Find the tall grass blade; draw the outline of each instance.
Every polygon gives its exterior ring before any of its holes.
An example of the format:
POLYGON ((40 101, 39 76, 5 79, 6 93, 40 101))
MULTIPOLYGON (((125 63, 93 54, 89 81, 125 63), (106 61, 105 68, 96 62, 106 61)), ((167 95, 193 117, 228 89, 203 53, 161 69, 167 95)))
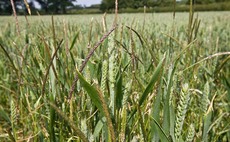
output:
MULTIPOLYGON (((155 120, 153 121, 160 122, 161 117, 160 116, 160 110, 161 112, 160 108, 161 110, 160 106, 162 101, 162 93, 163 95, 162 91, 163 81, 163 77, 160 81, 158 89, 156 99, 155 98, 152 112, 152 118, 155 120)), ((159 141, 159 135, 160 133, 158 132, 158 128, 157 124, 152 122, 151 125, 151 133, 152 133, 151 137, 152 141, 159 141)), ((162 74, 164 74, 163 72, 162 74)), ((163 71, 164 73, 164 70, 163 71)))
POLYGON ((115 133, 112 122, 108 107, 106 102, 103 96, 102 95, 101 91, 96 89, 88 83, 85 79, 80 73, 81 72, 77 71, 77 74, 80 81, 81 85, 85 90, 88 94, 92 100, 92 101, 101 113, 106 117, 108 129, 110 133, 110 136, 109 136, 113 142, 115 142, 116 138, 115 137, 115 133))
POLYGON ((0 42, 0 46, 4 52, 4 53, 9 60, 13 68, 17 73, 18 71, 18 69, 16 68, 12 59, 5 48, 4 48, 2 44, 0 42))
POLYGON ((207 113, 203 118, 203 125, 202 140, 204 142, 209 142, 208 135, 208 131, 210 126, 212 122, 211 120, 212 118, 212 112, 211 111, 207 113))
POLYGON ((202 137, 202 141, 206 142, 210 141, 209 140, 208 136, 210 128, 212 124, 212 117, 213 113, 212 111, 214 99, 215 99, 216 95, 213 96, 208 109, 203 117, 203 126, 202 137))
POLYGON ((115 109, 120 110, 120 108, 122 108, 123 95, 122 84, 123 86, 122 81, 122 75, 121 71, 119 71, 117 76, 116 79, 117 77, 116 82, 115 92, 116 96, 116 106, 117 108, 115 109))
POLYGON ((161 142, 162 141, 166 141, 165 140, 169 142, 171 142, 171 140, 170 140, 168 135, 167 137, 167 135, 164 131, 163 129, 157 121, 158 120, 155 120, 152 116, 151 118, 154 122, 156 125, 158 129, 157 128, 157 133, 159 133, 160 137, 161 142))
POLYGON ((61 45, 63 41, 62 39, 61 41, 58 45, 57 49, 55 50, 53 55, 52 56, 50 63, 46 71, 45 76, 43 79, 43 80, 42 84, 43 82, 42 87, 42 91, 41 95, 43 96, 45 92, 45 85, 47 81, 49 70, 50 72, 50 67, 52 66, 54 58, 57 56, 58 51, 61 47, 61 45))
POLYGON ((69 119, 56 105, 51 102, 49 102, 50 106, 54 109, 52 110, 56 110, 54 111, 57 112, 58 115, 61 116, 74 131, 75 135, 79 136, 83 142, 88 142, 87 138, 86 137, 82 131, 74 124, 76 123, 70 120, 69 119))
POLYGON ((227 61, 230 60, 230 55, 228 55, 219 65, 216 69, 215 72, 215 76, 219 73, 224 66, 225 65, 229 62, 227 61))
POLYGON ((230 55, 230 52, 219 52, 221 53, 216 53, 207 57, 206 57, 199 61, 191 65, 183 70, 184 71, 185 71, 193 67, 198 64, 200 64, 200 63, 205 61, 209 59, 211 59, 215 57, 226 55, 230 55))
MULTIPOLYGON (((170 133, 170 137, 171 135, 173 140, 174 140, 174 132, 175 110, 172 102, 171 101, 171 92, 173 85, 174 82, 173 81, 175 74, 179 61, 180 57, 179 57, 175 60, 174 64, 169 67, 168 74, 168 78, 166 90, 164 92, 163 103, 164 101, 163 114, 163 124, 162 124, 164 129, 167 134, 170 133)), ((166 59, 170 59, 169 57, 166 59)))
POLYGON ((93 135, 95 138, 99 137, 99 134, 103 127, 103 123, 100 119, 100 122, 99 120, 95 127, 93 135))
POLYGON ((4 119, 2 120, 5 120, 10 126, 11 124, 11 120, 7 113, 6 113, 2 107, 1 105, 0 107, 0 117, 4 119))
POLYGON ((132 28, 128 26, 125 27, 127 28, 134 32, 138 37, 140 41, 142 46, 144 46, 144 43, 141 36, 137 31, 132 28))
MULTIPOLYGON (((162 72, 165 59, 165 54, 162 60, 161 60, 155 70, 149 83, 145 89, 145 90, 142 95, 141 98, 140 98, 138 103, 139 107, 143 104, 149 94, 153 89, 154 84, 155 84, 161 75, 162 72)), ((130 120, 137 111, 137 109, 133 109, 135 110, 131 113, 129 120, 130 120)))
POLYGON ((153 89, 154 84, 155 84, 161 75, 162 72, 165 59, 165 54, 163 58, 161 61, 160 61, 154 72, 150 81, 142 95, 139 101, 139 106, 141 106, 146 99, 148 95, 153 89))
POLYGON ((71 51, 74 46, 79 35, 79 30, 75 35, 72 41, 71 45, 69 49, 71 51))
POLYGON ((102 103, 100 99, 98 90, 96 89, 86 81, 84 77, 82 76, 78 70, 77 69, 77 74, 80 81, 81 85, 87 92, 91 99, 93 103, 98 109, 102 114, 103 112, 103 115, 105 115, 105 111, 104 113, 102 103))
MULTIPOLYGON (((226 86, 228 92, 227 95, 227 101, 230 102, 230 82, 225 76, 224 78, 225 82, 225 86, 226 86)), ((230 142, 230 131, 227 132, 227 137, 230 142)), ((230 112, 230 105, 228 102, 227 111, 230 112)))

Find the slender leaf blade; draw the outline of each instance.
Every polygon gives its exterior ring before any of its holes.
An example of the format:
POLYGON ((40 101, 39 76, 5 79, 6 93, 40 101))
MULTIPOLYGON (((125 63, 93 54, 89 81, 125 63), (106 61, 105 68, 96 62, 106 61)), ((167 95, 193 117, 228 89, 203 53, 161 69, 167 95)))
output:
POLYGON ((95 106, 99 109, 99 111, 103 113, 104 114, 102 103, 99 97, 99 93, 92 85, 87 82, 85 78, 81 75, 81 74, 77 69, 77 74, 79 78, 82 88, 83 87, 90 97, 95 106))
POLYGON ((146 99, 148 95, 152 90, 154 85, 157 81, 161 74, 161 73, 163 66, 163 62, 164 64, 165 56, 160 62, 154 72, 150 82, 149 83, 146 88, 139 101, 139 106, 141 106, 146 99))

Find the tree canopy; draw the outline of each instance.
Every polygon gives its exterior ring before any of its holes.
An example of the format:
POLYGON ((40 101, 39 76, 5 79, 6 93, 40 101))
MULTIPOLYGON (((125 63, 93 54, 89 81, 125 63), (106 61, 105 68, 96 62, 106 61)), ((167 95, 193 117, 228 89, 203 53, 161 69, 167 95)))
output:
MULTIPOLYGON (((0 0, 0 13, 4 13, 2 14, 7 13, 11 13, 12 11, 11 4, 10 0, 0 0)), ((18 0, 14 0, 16 6, 17 5, 19 6, 23 3, 20 3, 24 1, 18 0)))
POLYGON ((36 0, 41 6, 45 11, 47 13, 59 13, 66 14, 66 8, 71 7, 75 6, 74 5, 73 2, 77 2, 77 0, 36 0))
MULTIPOLYGON (((43 9, 45 13, 50 14, 48 13, 60 14, 64 14, 66 13, 68 8, 70 8, 74 7, 74 2, 77 2, 77 0, 30 0, 29 3, 28 3, 31 9, 36 9, 35 4, 33 3, 37 2, 40 6, 42 11, 43 9)), ((10 0, 0 0, 0 12, 3 13, 12 13, 12 10, 10 0)), ((14 3, 17 10, 20 8, 23 9, 25 9, 24 2, 24 0, 14 0, 14 3)))

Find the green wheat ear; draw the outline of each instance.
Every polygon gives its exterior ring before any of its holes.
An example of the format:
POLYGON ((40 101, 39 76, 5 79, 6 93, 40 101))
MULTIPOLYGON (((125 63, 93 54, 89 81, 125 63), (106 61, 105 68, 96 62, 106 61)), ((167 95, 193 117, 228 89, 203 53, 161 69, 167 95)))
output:
POLYGON ((17 120, 17 108, 15 104, 15 100, 14 102, 13 98, 11 98, 10 103, 10 109, 11 113, 10 118, 11 121, 12 135, 10 134, 8 134, 12 136, 10 136, 12 140, 18 139, 17 138, 15 126, 18 124, 16 124, 17 120))
POLYGON ((209 84, 207 81, 204 87, 204 90, 202 94, 200 105, 200 108, 203 115, 206 113, 208 106, 210 102, 208 97, 210 92, 210 89, 209 84))
POLYGON ((108 72, 108 64, 107 60, 104 60, 102 64, 102 76, 101 85, 102 95, 103 93, 105 97, 106 88, 106 84, 108 72))
POLYGON ((192 142, 194 138, 195 134, 195 129, 193 124, 192 123, 189 127, 188 134, 186 138, 186 141, 184 142, 192 142))
POLYGON ((17 109, 15 103, 13 99, 11 99, 10 104, 11 116, 10 117, 12 125, 14 125, 16 121, 17 117, 17 109))
POLYGON ((109 65, 108 75, 110 84, 109 83, 110 97, 110 101, 111 99, 110 106, 112 110, 113 115, 115 111, 115 103, 116 105, 115 99, 116 101, 115 92, 116 75, 117 58, 116 60, 117 56, 117 52, 115 48, 115 43, 114 41, 115 33, 112 33, 111 36, 108 37, 108 53, 109 59, 108 57, 109 65))
POLYGON ((182 88, 179 104, 177 108, 177 112, 175 126, 175 137, 177 141, 179 140, 181 135, 182 129, 183 124, 186 112, 187 112, 187 108, 189 101, 190 96, 189 91, 189 87, 187 83, 183 85, 182 88))

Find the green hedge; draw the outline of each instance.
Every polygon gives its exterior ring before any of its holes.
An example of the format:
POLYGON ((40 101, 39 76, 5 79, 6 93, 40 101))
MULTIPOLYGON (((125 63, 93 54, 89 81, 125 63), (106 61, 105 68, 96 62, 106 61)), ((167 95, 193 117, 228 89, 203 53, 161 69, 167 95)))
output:
MULTIPOLYGON (((195 5, 195 11, 229 11, 230 9, 230 2, 224 2, 220 3, 216 3, 199 5, 195 5)), ((169 12, 174 11, 174 7, 173 6, 167 7, 158 7, 148 8, 147 7, 146 12, 169 12)), ((119 12, 128 13, 143 12, 144 10, 143 8, 135 9, 128 8, 124 9, 120 9, 119 12)), ((189 5, 178 5, 180 4, 176 5, 175 10, 175 11, 179 12, 188 11, 189 9, 189 5)))
MULTIPOLYGON (((195 5, 195 11, 230 11, 230 2, 220 2, 220 3, 202 4, 195 5)), ((67 14, 96 14, 103 13, 103 12, 96 8, 87 8, 83 9, 73 9, 68 11, 67 14)), ((172 6, 166 6, 164 7, 148 7, 146 10, 147 13, 158 12, 170 12, 174 11, 174 7, 172 6)), ((136 9, 131 8, 119 9, 119 13, 143 13, 144 11, 144 7, 136 9)), ((182 12, 189 11, 189 5, 181 4, 177 4, 175 8, 175 11, 178 12, 182 12)), ((20 15, 24 15, 24 11, 18 11, 19 16, 20 15)), ((37 14, 36 10, 32 10, 32 14, 37 14)), ((41 14, 45 14, 45 12, 41 10, 38 12, 41 14)), ((107 11, 107 13, 114 13, 114 10, 109 10, 111 11, 107 11)))
MULTIPOLYGON (((230 2, 221 2, 221 3, 203 4, 195 5, 195 11, 230 11, 230 2)), ((153 12, 170 12, 174 11, 174 7, 172 6, 169 6, 165 7, 150 7, 146 9, 146 12, 150 13, 153 12)), ((71 14, 92 14, 101 13, 103 12, 97 9, 83 9, 81 10, 77 10, 71 11, 71 14)), ((144 12, 144 8, 132 9, 134 8, 122 8, 124 9, 119 9, 119 13, 140 13, 144 12)), ((189 5, 176 4, 175 11, 180 12, 189 11, 189 5)), ((109 10, 111 11, 107 11, 107 13, 114 13, 114 10, 109 10)))

